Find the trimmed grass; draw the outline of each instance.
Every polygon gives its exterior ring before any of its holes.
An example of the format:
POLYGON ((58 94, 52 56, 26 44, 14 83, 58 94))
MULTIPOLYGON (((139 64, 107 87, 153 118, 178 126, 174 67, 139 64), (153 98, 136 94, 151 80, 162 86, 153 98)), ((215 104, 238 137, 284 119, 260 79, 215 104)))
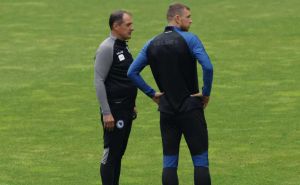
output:
MULTIPOLYGON (((133 12, 135 31, 129 45, 134 58, 148 39, 161 32, 166 23, 165 12, 170 1, 131 0, 117 1, 39 0, 21 1, 1 0, 0 5, 0 55, 0 185, 34 185, 41 184, 54 185, 100 184, 99 171, 99 160, 102 154, 102 130, 99 123, 98 109, 93 82, 93 56, 98 45, 108 34, 107 18, 112 10, 124 8, 133 12)), ((193 21, 191 31, 200 37, 214 65, 214 82, 210 105, 206 111, 210 142, 210 167, 213 185, 295 185, 299 183, 300 165, 300 133, 299 126, 300 92, 300 68, 299 64, 300 50, 299 1, 244 0, 206 1, 181 1, 191 6, 193 21)), ((123 162, 121 185, 161 185, 162 148, 156 107, 151 100, 139 92, 137 104, 139 113, 133 127, 127 150, 123 162)), ((182 141, 178 174, 182 185, 192 185, 192 163, 186 144, 182 141)), ((148 68, 142 74, 151 85, 155 86, 148 68)), ((203 76, 199 67, 199 79, 203 76)))

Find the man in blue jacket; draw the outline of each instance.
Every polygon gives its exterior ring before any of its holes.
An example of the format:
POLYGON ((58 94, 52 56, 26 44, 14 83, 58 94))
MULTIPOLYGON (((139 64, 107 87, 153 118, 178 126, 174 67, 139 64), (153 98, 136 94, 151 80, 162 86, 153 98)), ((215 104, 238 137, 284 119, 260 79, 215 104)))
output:
POLYGON ((183 134, 191 154, 194 166, 194 185, 207 185, 211 184, 209 169, 208 154, 208 133, 203 109, 208 105, 212 85, 213 75, 213 67, 203 45, 197 36, 188 31, 192 22, 190 8, 182 4, 176 3, 169 6, 167 14, 168 25, 165 29, 163 33, 156 36, 152 39, 148 41, 128 70, 128 76, 135 84, 140 89, 151 98, 159 105, 160 117, 160 125, 163 148, 163 166, 162 181, 163 185, 178 185, 178 178, 177 171, 180 141, 183 134), (146 83, 140 75, 140 73, 146 65, 150 65, 155 80, 160 92, 157 92, 146 83), (200 94, 197 76, 196 59, 202 67, 203 73, 203 88, 200 94))

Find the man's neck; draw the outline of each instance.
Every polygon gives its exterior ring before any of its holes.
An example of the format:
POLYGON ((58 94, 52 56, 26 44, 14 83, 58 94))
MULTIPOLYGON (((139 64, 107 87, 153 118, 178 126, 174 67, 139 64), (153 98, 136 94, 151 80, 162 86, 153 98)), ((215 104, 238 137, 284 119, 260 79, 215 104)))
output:
POLYGON ((111 36, 116 38, 117 39, 124 41, 127 41, 125 40, 121 37, 121 36, 117 34, 113 31, 111 31, 111 36))
POLYGON ((170 26, 180 28, 180 26, 174 21, 170 21, 168 24, 168 26, 170 26))

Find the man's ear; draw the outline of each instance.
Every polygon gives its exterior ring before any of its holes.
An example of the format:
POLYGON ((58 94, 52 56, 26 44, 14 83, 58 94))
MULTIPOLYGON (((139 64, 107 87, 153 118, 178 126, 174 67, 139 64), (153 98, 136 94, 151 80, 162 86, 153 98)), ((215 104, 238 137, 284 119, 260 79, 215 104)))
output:
POLYGON ((112 28, 114 30, 116 30, 118 28, 119 24, 116 22, 114 22, 112 28))
POLYGON ((179 15, 175 15, 175 22, 178 24, 180 24, 181 17, 179 15))

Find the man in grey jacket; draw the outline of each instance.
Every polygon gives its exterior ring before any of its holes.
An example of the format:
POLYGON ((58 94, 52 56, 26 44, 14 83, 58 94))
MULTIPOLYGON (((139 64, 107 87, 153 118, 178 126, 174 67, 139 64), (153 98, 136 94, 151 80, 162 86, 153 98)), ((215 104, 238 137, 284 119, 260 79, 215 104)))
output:
POLYGON ((126 148, 131 129, 132 121, 136 116, 135 110, 135 101, 137 93, 137 89, 127 76, 128 69, 133 60, 132 56, 128 49, 126 41, 130 39, 133 28, 132 17, 130 13, 122 10, 119 10, 114 12, 110 15, 109 22, 111 33, 109 37, 102 42, 97 50, 95 60, 95 84, 97 97, 100 105, 101 115, 101 119, 103 127, 104 149, 103 155, 100 166, 100 173, 103 185, 118 185, 121 166, 121 160, 126 148))

